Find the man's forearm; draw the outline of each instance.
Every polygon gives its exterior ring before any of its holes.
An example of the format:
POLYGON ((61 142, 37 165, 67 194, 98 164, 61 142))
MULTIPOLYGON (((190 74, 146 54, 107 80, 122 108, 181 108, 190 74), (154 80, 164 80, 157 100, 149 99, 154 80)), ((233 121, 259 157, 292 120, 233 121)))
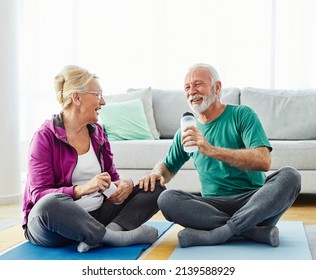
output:
POLYGON ((253 170, 268 171, 270 167, 270 153, 267 147, 263 147, 252 149, 246 149, 242 150, 242 149, 237 150, 224 148, 212 147, 209 156, 217 159, 244 170, 253 170))
POLYGON ((152 173, 158 174, 164 177, 165 181, 165 183, 168 183, 175 175, 175 173, 171 173, 167 167, 166 167, 164 163, 160 162, 153 167, 152 173))

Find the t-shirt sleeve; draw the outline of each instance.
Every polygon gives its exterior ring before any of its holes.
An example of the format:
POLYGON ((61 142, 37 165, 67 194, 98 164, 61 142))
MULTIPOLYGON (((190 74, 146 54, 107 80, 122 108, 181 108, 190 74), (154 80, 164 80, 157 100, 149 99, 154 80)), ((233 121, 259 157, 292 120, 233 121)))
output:
POLYGON ((187 153, 185 152, 181 143, 181 130, 179 129, 176 133, 173 139, 172 145, 170 147, 167 154, 163 160, 162 162, 164 163, 169 170, 169 171, 173 173, 177 173, 183 165, 185 162, 189 160, 192 154, 193 153, 187 153))
POLYGON ((268 147, 271 152, 273 150, 259 118, 256 113, 252 108, 245 106, 240 106, 241 111, 239 112, 240 116, 238 117, 239 121, 239 125, 240 131, 244 144, 246 148, 255 148, 264 146, 268 147))

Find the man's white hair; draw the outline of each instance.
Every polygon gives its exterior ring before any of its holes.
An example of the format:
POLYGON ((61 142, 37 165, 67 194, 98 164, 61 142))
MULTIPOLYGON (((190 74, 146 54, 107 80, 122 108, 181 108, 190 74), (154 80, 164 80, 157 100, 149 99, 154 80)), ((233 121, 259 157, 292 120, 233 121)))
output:
POLYGON ((220 78, 218 73, 216 69, 212 66, 208 64, 202 63, 197 63, 188 68, 189 71, 199 68, 204 68, 208 69, 210 73, 212 78, 212 82, 213 84, 218 81, 220 81, 220 78))

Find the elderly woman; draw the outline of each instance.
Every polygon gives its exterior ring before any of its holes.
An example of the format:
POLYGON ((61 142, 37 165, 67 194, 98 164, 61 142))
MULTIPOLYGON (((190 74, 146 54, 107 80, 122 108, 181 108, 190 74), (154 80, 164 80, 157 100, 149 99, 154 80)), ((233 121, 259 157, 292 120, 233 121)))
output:
POLYGON ((121 179, 114 165, 109 142, 102 128, 98 123, 98 112, 105 103, 98 78, 85 69, 75 66, 66 66, 55 78, 55 87, 58 101, 62 107, 61 113, 46 121, 35 134, 31 142, 28 163, 28 176, 24 195, 23 206, 24 217, 23 226, 26 238, 33 244, 50 247, 58 247, 67 245, 75 241, 80 242, 77 248, 78 252, 85 252, 92 248, 103 245, 118 246, 126 246, 138 243, 153 243, 157 238, 157 229, 143 224, 158 211, 157 202, 158 195, 166 188, 161 186, 153 191, 147 191, 134 185, 131 179, 121 179), (113 194, 105 196, 104 192, 111 187, 115 189, 113 194))

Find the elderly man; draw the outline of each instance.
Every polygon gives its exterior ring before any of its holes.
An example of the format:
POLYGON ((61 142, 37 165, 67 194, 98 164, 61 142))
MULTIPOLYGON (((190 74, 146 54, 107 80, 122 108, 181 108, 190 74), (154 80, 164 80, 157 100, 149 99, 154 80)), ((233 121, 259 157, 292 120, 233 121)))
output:
POLYGON ((222 244, 235 236, 240 236, 257 242, 266 243, 274 247, 279 246, 279 232, 276 225, 282 215, 293 203, 300 192, 301 182, 300 174, 293 167, 283 167, 267 177, 264 172, 270 170, 270 153, 272 149, 261 123, 256 114, 251 108, 241 105, 230 105, 221 103, 220 98, 222 86, 218 73, 212 66, 205 64, 195 64, 189 70, 184 81, 185 96, 191 108, 197 115, 197 126, 188 127, 183 133, 179 130, 174 137, 174 141, 163 161, 157 164, 150 174, 140 180, 140 186, 146 190, 155 188, 155 182, 159 181, 161 185, 167 184, 183 165, 187 161, 192 157, 200 178, 201 186, 201 196, 196 195, 179 190, 168 190, 162 193, 158 199, 158 204, 163 214, 167 220, 172 221, 185 227, 178 234, 179 243, 181 247, 222 244), (184 151, 183 146, 198 146, 198 151, 189 154, 184 151))

